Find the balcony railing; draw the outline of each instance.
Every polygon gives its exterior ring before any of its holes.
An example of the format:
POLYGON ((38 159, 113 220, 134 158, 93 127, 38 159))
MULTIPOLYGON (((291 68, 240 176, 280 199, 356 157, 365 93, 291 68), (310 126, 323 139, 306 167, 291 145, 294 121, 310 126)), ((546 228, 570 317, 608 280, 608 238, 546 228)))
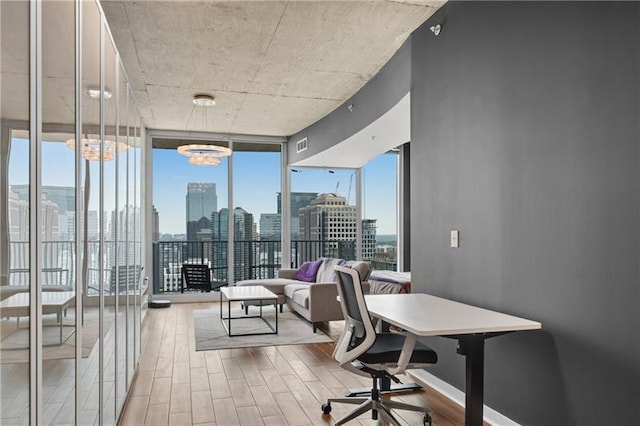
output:
MULTIPOLYGON (((99 295, 100 278, 102 273, 104 294, 111 295, 138 288, 140 273, 132 273, 141 269, 135 265, 141 265, 141 257, 140 244, 131 242, 119 242, 116 260, 116 244, 112 241, 103 241, 103 247, 105 252, 101 268, 100 244, 96 241, 89 241, 86 246, 86 253, 87 269, 84 296, 95 296, 99 295), (115 277, 116 265, 119 269, 119 276, 115 277), (128 265, 129 269, 124 268, 128 265)), ((49 286, 57 285, 74 287, 76 269, 75 242, 71 241, 45 241, 42 245, 42 285, 49 286)), ((10 241, 9 285, 16 286, 28 286, 30 282, 29 275, 30 271, 29 242, 19 241, 10 241)))
MULTIPOLYGON (((274 278, 282 267, 298 268, 303 262, 321 257, 332 257, 350 260, 355 259, 356 247, 355 241, 296 240, 291 242, 291 264, 283 266, 281 242, 273 240, 240 240, 233 243, 234 256, 233 279, 229 281, 227 261, 228 241, 186 241, 158 242, 153 244, 153 275, 154 293, 175 292, 180 291, 182 282, 181 267, 182 263, 207 263, 212 268, 212 281, 223 283, 248 279, 274 278)), ((104 241, 104 256, 100 256, 100 243, 91 240, 86 246, 87 274, 84 296, 97 296, 99 292, 100 276, 103 280, 104 295, 112 295, 124 288, 138 288, 140 273, 130 273, 140 270, 134 266, 140 264, 140 244, 119 242, 117 260, 114 241, 104 241), (115 264, 119 265, 120 276, 116 277, 115 264), (125 265, 129 265, 128 273, 123 276, 121 271, 126 270, 125 265)), ((42 247, 42 285, 62 285, 75 287, 75 243, 71 241, 45 241, 42 247)), ((9 285, 29 285, 29 242, 10 242, 10 256, 9 285)), ((395 265, 379 265, 375 269, 394 269, 395 265)))
MULTIPOLYGON (((228 241, 162 241, 153 244, 153 258, 154 264, 153 273, 154 293, 179 292, 182 285, 181 264, 186 263, 208 264, 211 269, 211 278, 213 283, 228 283, 228 241)), ((274 278, 282 267, 282 257, 281 242, 273 240, 240 240, 234 242, 233 282, 249 279, 274 278)), ((291 242, 291 255, 292 263, 288 267, 296 268, 305 261, 314 260, 320 257, 334 257, 350 260, 355 259, 355 241, 337 241, 297 240, 291 242)))

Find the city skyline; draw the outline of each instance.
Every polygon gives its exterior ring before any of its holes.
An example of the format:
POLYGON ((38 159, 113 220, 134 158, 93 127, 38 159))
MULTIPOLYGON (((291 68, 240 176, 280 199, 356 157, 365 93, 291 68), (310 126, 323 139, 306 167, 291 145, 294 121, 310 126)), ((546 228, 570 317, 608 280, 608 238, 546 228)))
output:
MULTIPOLYGON (((216 187, 218 208, 228 207, 227 177, 228 159, 223 157, 219 166, 201 167, 191 165, 173 150, 153 149, 154 173, 154 187, 163 189, 154 193, 154 205, 159 215, 159 233, 164 234, 187 234, 184 208, 175 201, 183 199, 188 182, 214 183, 216 187)), ((253 214, 259 227, 260 214, 273 214, 278 212, 277 194, 281 193, 280 174, 281 161, 279 153, 254 153, 241 151, 233 153, 234 187, 234 207, 240 207, 253 214)), ((396 155, 384 154, 374 159, 363 168, 364 215, 362 219, 377 219, 378 234, 396 234, 396 155)), ((296 173, 291 173, 291 192, 336 193, 346 197, 349 204, 355 204, 355 179, 353 170, 331 169, 310 169, 298 168, 296 173)))

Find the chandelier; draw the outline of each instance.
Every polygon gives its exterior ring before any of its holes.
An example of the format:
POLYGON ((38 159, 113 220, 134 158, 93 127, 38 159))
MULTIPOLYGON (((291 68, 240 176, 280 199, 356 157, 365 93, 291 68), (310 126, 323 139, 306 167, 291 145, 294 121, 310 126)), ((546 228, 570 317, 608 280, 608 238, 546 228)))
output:
MULTIPOLYGON (((204 166, 219 165, 221 162, 220 157, 230 156, 232 151, 226 147, 216 145, 200 144, 190 144, 177 147, 177 152, 188 157, 189 164, 204 166)), ((203 128, 208 128, 208 109, 216 104, 214 97, 207 94, 196 94, 193 99, 193 105, 191 113, 187 122, 187 129, 192 121, 199 118, 201 119, 203 128), (196 108, 201 112, 196 115, 196 108)))
POLYGON ((188 157, 190 164, 207 166, 220 164, 220 157, 231 156, 231 151, 229 148, 215 145, 191 144, 189 145, 185 145, 177 147, 177 152, 188 157))

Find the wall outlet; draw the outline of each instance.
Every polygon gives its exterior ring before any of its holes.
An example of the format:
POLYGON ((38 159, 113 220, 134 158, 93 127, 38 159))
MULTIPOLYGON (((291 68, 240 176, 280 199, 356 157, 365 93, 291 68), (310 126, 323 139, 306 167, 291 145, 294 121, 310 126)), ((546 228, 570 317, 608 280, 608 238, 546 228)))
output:
POLYGON ((450 244, 451 248, 459 248, 459 231, 457 230, 451 230, 450 235, 450 244))

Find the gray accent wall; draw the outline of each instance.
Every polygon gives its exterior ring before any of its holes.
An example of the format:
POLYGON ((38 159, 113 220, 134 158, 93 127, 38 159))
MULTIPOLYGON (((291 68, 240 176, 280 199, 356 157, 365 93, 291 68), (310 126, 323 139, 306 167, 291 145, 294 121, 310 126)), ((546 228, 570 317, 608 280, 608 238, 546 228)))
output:
MULTIPOLYGON (((411 197, 413 290, 478 305, 543 322, 543 331, 514 333, 486 341, 485 403, 519 423, 530 425, 640 425, 640 120, 640 3, 634 2, 449 2, 412 36, 412 98, 411 197), (460 229, 460 249, 449 248, 449 230, 460 229), (438 38, 427 29, 440 21, 444 27, 438 38)), ((429 371, 464 390, 464 358, 456 354, 455 342, 437 337, 429 341, 439 352, 439 364, 429 371)))
POLYGON ((289 137, 288 142, 288 165, 323 151, 330 147, 339 143, 356 133, 380 117, 400 101, 409 91, 411 83, 411 43, 409 39, 370 81, 365 84, 357 93, 325 117, 307 128, 289 137), (301 153, 296 153, 296 142, 306 137, 308 138, 309 148, 301 153), (349 112, 348 105, 354 105, 353 112, 349 112))

